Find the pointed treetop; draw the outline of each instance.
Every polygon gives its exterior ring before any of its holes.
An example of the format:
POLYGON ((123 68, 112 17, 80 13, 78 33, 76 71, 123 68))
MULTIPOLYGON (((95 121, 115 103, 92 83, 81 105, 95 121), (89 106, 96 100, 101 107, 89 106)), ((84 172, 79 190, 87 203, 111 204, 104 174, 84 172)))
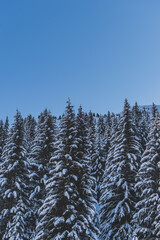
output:
POLYGON ((9 128, 9 120, 7 115, 5 122, 4 128, 7 129, 9 128))
POLYGON ((23 123, 23 119, 21 114, 19 110, 16 110, 16 113, 14 117, 14 123, 12 125, 13 127, 17 127, 22 125, 23 123))
POLYGON ((151 111, 152 113, 152 118, 155 119, 157 114, 158 114, 158 110, 156 105, 155 105, 153 102, 151 111))
POLYGON ((67 102, 66 102, 68 106, 71 106, 71 101, 70 97, 68 97, 67 102))
POLYGON ((130 108, 129 101, 128 103, 127 97, 124 102, 124 108, 127 108, 125 107, 130 108))

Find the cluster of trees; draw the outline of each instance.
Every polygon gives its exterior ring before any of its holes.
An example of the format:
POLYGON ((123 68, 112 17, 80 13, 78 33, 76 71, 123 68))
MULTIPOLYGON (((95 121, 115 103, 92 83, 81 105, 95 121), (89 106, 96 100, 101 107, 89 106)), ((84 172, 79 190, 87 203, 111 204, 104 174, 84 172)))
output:
POLYGON ((119 240, 141 239, 152 240, 160 239, 160 118, 155 105, 152 106, 152 115, 144 109, 139 109, 137 102, 131 110, 129 103, 125 100, 123 112, 117 115, 109 112, 105 115, 96 115, 91 112, 85 114, 80 106, 76 115, 70 101, 68 99, 65 113, 57 119, 47 110, 41 113, 36 121, 31 115, 23 119, 19 111, 15 114, 14 122, 10 128, 7 117, 5 124, 0 120, 0 239, 5 240, 119 240))

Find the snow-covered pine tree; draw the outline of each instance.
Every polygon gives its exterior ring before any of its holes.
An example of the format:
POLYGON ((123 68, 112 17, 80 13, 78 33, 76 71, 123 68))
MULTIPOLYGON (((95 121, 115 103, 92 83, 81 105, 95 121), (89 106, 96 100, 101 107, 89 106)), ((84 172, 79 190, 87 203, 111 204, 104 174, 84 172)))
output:
MULTIPOLYGON (((1 157, 4 144, 4 127, 3 122, 4 121, 0 120, 0 165, 2 162, 1 157)), ((0 227, 1 225, 0 230, 0 239, 2 239, 2 230, 3 232, 2 226, 2 222, 1 213, 0 216, 0 227)), ((3 207, 3 200, 1 195, 1 191, 0 194, 0 212, 2 211, 3 207)))
POLYGON ((132 233, 132 216, 134 212, 135 208, 136 200, 136 194, 134 189, 135 179, 136 174, 138 169, 138 164, 140 156, 140 152, 139 149, 140 145, 135 136, 134 127, 132 123, 132 118, 131 114, 130 107, 127 100, 125 100, 124 109, 120 121, 118 125, 118 130, 115 134, 114 140, 111 145, 111 149, 109 152, 104 175, 104 179, 102 185, 101 206, 102 204, 101 213, 101 234, 100 238, 104 240, 129 240, 132 233))
POLYGON ((98 134, 96 142, 96 154, 95 169, 96 183, 96 187, 95 191, 96 189, 97 200, 99 203, 100 195, 100 186, 102 182, 104 172, 105 168, 105 160, 103 152, 103 148, 102 144, 100 140, 100 136, 98 134))
POLYGON ((134 125, 135 123, 136 130, 139 129, 140 122, 142 117, 142 113, 140 109, 139 108, 138 103, 136 102, 132 109, 132 118, 134 125))
POLYGON ((77 155, 80 160, 80 161, 84 161, 83 160, 84 157, 88 157, 88 150, 89 146, 88 131, 87 124, 85 120, 85 116, 81 106, 80 106, 78 110, 78 112, 76 118, 76 138, 78 138, 78 144, 77 144, 78 146, 77 155))
POLYGON ((96 189, 97 200, 99 204, 100 192, 100 187, 102 180, 105 168, 105 163, 106 151, 104 151, 108 149, 106 149, 105 132, 104 117, 101 115, 100 115, 97 122, 96 132, 96 136, 95 149, 96 155, 95 168, 94 166, 95 172, 96 182, 96 186, 95 191, 96 189))
MULTIPOLYGON (((99 172, 98 174, 97 168, 99 160, 100 160, 98 155, 98 151, 96 151, 96 121, 95 117, 94 117, 92 112, 90 111, 88 115, 88 123, 87 121, 88 133, 89 146, 88 150, 89 152, 89 156, 90 162, 89 162, 91 169, 91 173, 93 177, 96 180, 92 183, 94 184, 91 186, 96 193, 96 200, 97 198, 97 185, 99 177, 99 172)), ((96 206, 97 208, 95 216, 93 221, 96 226, 99 227, 99 223, 98 210, 99 208, 97 204, 96 206)))
POLYGON ((139 138, 142 150, 142 152, 143 154, 146 147, 146 145, 148 141, 149 129, 150 123, 150 119, 149 114, 145 109, 145 107, 142 111, 142 114, 139 126, 139 138))
POLYGON ((152 105, 151 111, 152 115, 152 119, 155 119, 158 113, 158 111, 156 106, 153 102, 152 105))
MULTIPOLYGON (((105 164, 104 168, 106 169, 106 163, 109 167, 110 162, 111 164, 114 156, 114 149, 116 145, 117 141, 118 127, 118 121, 115 115, 112 120, 112 123, 110 133, 110 139, 108 141, 110 142, 107 144, 106 134, 105 136, 103 149, 105 160, 105 164)), ((104 179, 104 176, 103 177, 104 179)))
POLYGON ((88 127, 88 113, 86 111, 84 114, 84 120, 88 127))
POLYGON ((6 240, 18 240, 16 239, 26 240, 30 239, 30 236, 28 218, 29 208, 30 204, 28 200, 29 196, 28 187, 29 178, 28 177, 28 164, 26 158, 26 154, 24 138, 23 120, 21 114, 17 111, 16 115, 5 146, 2 155, 2 162, 0 166, 0 179, 1 177, 0 186, 1 196, 3 200, 3 209, 1 212, 1 239, 6 240))
POLYGON ((5 140, 5 136, 4 125, 2 120, 0 120, 0 158, 1 160, 2 151, 4 146, 5 140))
MULTIPOLYGON (((112 120, 112 123, 110 131, 110 136, 109 141, 107 137, 106 139, 107 134, 105 134, 103 149, 103 151, 105 158, 105 169, 107 169, 112 163, 114 156, 114 150, 117 142, 118 126, 118 122, 116 116, 114 116, 112 120)), ((100 208, 99 213, 99 214, 101 218, 102 210, 102 196, 104 193, 104 191, 103 186, 108 176, 108 171, 105 170, 103 174, 103 178, 101 183, 100 186, 100 191, 99 208, 100 208)), ((100 232, 102 232, 102 226, 100 226, 100 232)), ((100 225, 102 222, 102 218, 100 221, 100 225)), ((101 235, 100 234, 99 239, 101 239, 101 235)), ((105 188, 106 190, 106 185, 105 188)))
POLYGON ((100 179, 102 179, 105 167, 105 160, 107 156, 108 151, 110 146, 110 135, 109 137, 108 132, 105 125, 104 120, 105 119, 104 116, 100 115, 97 122, 96 135, 96 152, 97 156, 99 159, 98 161, 100 164, 98 168, 100 169, 99 176, 98 175, 99 181, 99 185, 101 181, 100 179))
POLYGON ((146 146, 148 133, 148 123, 147 123, 145 118, 144 111, 141 111, 137 103, 138 102, 136 102, 132 109, 132 119, 133 123, 135 126, 135 131, 136 135, 139 140, 141 148, 140 149, 142 155, 144 151, 146 146))
POLYGON ((106 128, 109 128, 110 130, 112 123, 111 114, 109 110, 106 116, 106 128))
MULTIPOLYGON (((98 206, 94 198, 97 198, 97 190, 96 188, 96 192, 92 189, 96 186, 94 185, 99 186, 98 184, 100 181, 100 177, 97 173, 97 178, 98 182, 96 184, 96 180, 93 176, 92 166, 90 165, 91 159, 90 161, 91 156, 90 152, 91 148, 91 144, 89 144, 90 140, 89 139, 90 135, 88 134, 88 130, 87 125, 85 120, 85 116, 82 110, 82 108, 80 105, 76 119, 77 135, 76 135, 78 143, 77 146, 77 156, 80 162, 83 163, 82 178, 81 180, 80 178, 80 185, 81 185, 80 189, 85 189, 85 191, 81 191, 80 193, 82 201, 85 201, 85 205, 83 205, 82 214, 86 217, 90 230, 98 235, 99 231, 96 227, 99 227, 99 222, 97 214, 98 213, 96 208, 94 207, 98 206), (87 207, 90 211, 91 208, 91 212, 87 211, 87 207)), ((90 123, 90 127, 94 127, 92 120, 93 120, 94 120, 93 116, 90 111, 88 120, 91 120, 90 123)), ((85 232, 81 237, 80 239, 95 239, 90 237, 85 232)), ((103 166, 103 160, 98 161, 98 155, 97 153, 96 158, 97 158, 95 163, 99 163, 99 169, 101 163, 103 166)), ((96 138, 95 140, 95 149, 96 147, 96 138)), ((103 172, 102 168, 100 171, 103 172)), ((92 134, 94 132, 94 128, 93 130, 92 134)), ((100 149, 97 150, 100 151, 100 149)))
POLYGON ((107 158, 107 155, 111 145, 111 129, 106 129, 105 131, 103 145, 103 149, 104 157, 107 158))
POLYGON ((149 137, 149 141, 147 144, 146 149, 142 157, 141 161, 141 165, 138 174, 138 181, 136 185, 136 188, 139 195, 139 200, 136 206, 137 211, 136 212, 133 219, 135 225, 134 236, 138 238, 138 240, 144 239, 147 240, 156 240, 160 239, 160 233, 159 226, 160 228, 159 220, 160 220, 159 216, 160 208, 159 210, 160 198, 160 175, 159 171, 160 165, 160 120, 157 114, 151 124, 150 132, 149 137))
POLYGON ((7 115, 4 125, 4 139, 6 143, 6 141, 8 136, 9 126, 9 120, 7 115))
POLYGON ((37 128, 35 135, 35 137, 32 143, 30 157, 29 156, 30 170, 30 179, 31 185, 30 183, 31 192, 30 199, 32 203, 32 210, 34 214, 33 216, 31 228, 34 236, 36 224, 38 224, 38 218, 39 220, 38 211, 39 209, 42 205, 46 195, 45 185, 45 181, 48 179, 50 167, 49 164, 50 159, 54 151, 54 146, 55 130, 56 128, 54 119, 50 112, 51 111, 45 110, 39 117, 37 128))
POLYGON ((111 134, 113 121, 118 119, 116 117, 112 112, 112 116, 108 110, 108 114, 105 117, 105 130, 103 144, 103 153, 105 154, 103 154, 106 159, 107 157, 107 155, 110 148, 111 134))
POLYGON ((101 137, 102 139, 104 137, 105 129, 104 118, 101 114, 98 118, 97 125, 97 132, 101 137))
MULTIPOLYGON (((88 132, 89 148, 89 153, 90 163, 92 171, 92 176, 96 179, 97 175, 96 177, 96 166, 97 168, 96 159, 97 161, 96 148, 96 121, 94 117, 92 112, 90 111, 88 115, 88 132)), ((97 185, 93 186, 94 189, 97 187, 95 186, 97 185)), ((95 183, 96 184, 96 181, 95 183)))
POLYGON ((35 119, 32 115, 28 115, 24 120, 24 124, 25 138, 27 145, 27 151, 29 154, 31 150, 31 146, 33 141, 35 137, 36 120, 35 119))
POLYGON ((77 118, 77 128, 76 125, 76 121, 74 111, 69 99, 68 101, 67 101, 66 114, 61 118, 60 128, 56 144, 57 148, 54 155, 51 159, 52 168, 50 172, 50 179, 47 181, 46 186, 47 196, 43 205, 40 209, 41 220, 37 228, 36 240, 76 240, 91 240, 96 239, 95 230, 92 222, 92 218, 94 214, 94 199, 92 195, 92 190, 90 187, 92 179, 88 173, 90 172, 88 164, 88 159, 85 159, 84 151, 86 155, 85 145, 86 143, 85 128, 81 109, 77 118))

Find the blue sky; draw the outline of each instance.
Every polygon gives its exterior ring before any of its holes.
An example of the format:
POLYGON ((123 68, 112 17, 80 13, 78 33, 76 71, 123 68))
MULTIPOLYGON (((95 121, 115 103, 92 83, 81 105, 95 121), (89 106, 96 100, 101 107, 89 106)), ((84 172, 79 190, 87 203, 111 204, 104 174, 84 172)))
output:
POLYGON ((0 118, 4 118, 6 115, 13 116, 18 108, 24 116, 30 113, 36 116, 46 107, 50 109, 55 116, 63 113, 68 96, 77 110, 80 103, 86 111, 92 110, 94 112, 104 113, 110 110, 116 112, 121 111, 126 96, 132 105, 136 100, 140 104, 150 104, 153 102, 160 105, 160 0, 136 0, 132 1, 124 0, 47 0, 29 0, 25 1, 19 0, 2 0, 0 3, 0 104, 0 118))

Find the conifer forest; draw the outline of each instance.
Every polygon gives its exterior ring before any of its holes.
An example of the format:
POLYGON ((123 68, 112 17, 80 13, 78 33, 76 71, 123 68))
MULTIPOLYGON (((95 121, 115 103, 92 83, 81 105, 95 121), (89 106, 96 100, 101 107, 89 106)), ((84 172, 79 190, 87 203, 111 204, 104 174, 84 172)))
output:
POLYGON ((152 105, 151 111, 136 104, 131 107, 126 98, 122 111, 117 114, 109 112, 103 115, 84 111, 81 105, 78 110, 73 107, 70 99, 67 100, 65 112, 60 116, 53 116, 51 112, 46 109, 36 118, 31 115, 24 118, 18 110, 11 124, 7 117, 5 121, 0 120, 0 240, 7 240, 160 240, 160 116, 156 104, 152 105))

